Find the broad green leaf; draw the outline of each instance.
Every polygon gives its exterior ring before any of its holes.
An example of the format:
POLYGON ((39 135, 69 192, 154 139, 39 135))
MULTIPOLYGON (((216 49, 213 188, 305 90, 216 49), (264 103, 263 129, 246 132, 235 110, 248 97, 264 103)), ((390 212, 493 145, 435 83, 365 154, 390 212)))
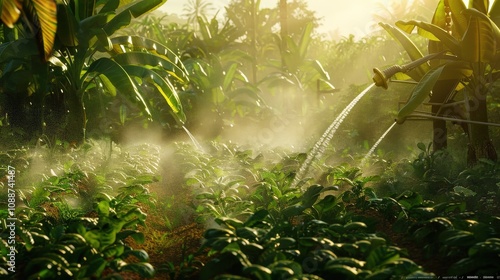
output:
MULTIPOLYGON (((24 38, 20 39, 14 41, 5 43, 0 45, 0 63, 4 63, 8 61, 12 61, 14 57, 17 59, 25 57, 27 60, 32 56, 40 54, 36 46, 30 38, 24 38)), ((5 75, 6 72, 8 72, 7 68, 2 68, 2 75, 5 75)), ((19 66, 15 66, 12 70, 13 71, 17 70, 19 66)))
POLYGON ((234 236, 235 234, 233 231, 225 229, 217 229, 213 228, 215 229, 208 229, 204 232, 204 236, 202 236, 206 239, 216 238, 223 237, 227 237, 234 236))
POLYGON ((99 78, 109 94, 114 97, 117 93, 116 88, 111 82, 105 75, 99 75, 99 78))
POLYGON ((121 271, 131 271, 136 273, 142 278, 151 278, 155 275, 155 270, 151 264, 146 262, 140 262, 138 263, 130 263, 125 265, 120 268, 121 271))
POLYGON ((103 28, 106 24, 113 16, 109 14, 97 14, 88 17, 80 21, 79 20, 78 33, 78 40, 81 42, 89 43, 90 40, 99 33, 103 33, 109 35, 103 28))
POLYGON ((114 257, 118 257, 122 255, 124 251, 125 247, 123 244, 112 244, 112 245, 106 248, 102 253, 104 256, 104 257, 108 259, 114 257))
POLYGON ((474 9, 468 9, 463 12, 467 15, 471 16, 469 27, 466 32, 462 41, 463 54, 462 56, 464 60, 471 62, 492 62, 495 58, 497 50, 497 44, 500 43, 500 30, 493 21, 484 14, 474 9))
POLYGON ((302 196, 302 205, 307 208, 311 207, 316 202, 319 197, 319 196, 324 189, 324 187, 320 185, 311 185, 305 192, 302 196))
POLYGON ((146 102, 138 90, 135 84, 132 80, 128 74, 119 64, 112 60, 108 58, 100 58, 92 63, 85 74, 81 78, 83 86, 82 89, 85 90, 93 80, 93 76, 105 75, 109 80, 116 88, 120 93, 124 94, 133 101, 137 99, 143 104, 144 110, 148 116, 152 116, 146 102), (89 75, 92 79, 88 81, 89 75))
POLYGON ((475 274, 478 268, 479 268, 486 263, 481 259, 473 258, 464 258, 451 265, 449 269, 448 268, 448 273, 455 275, 468 275, 475 274))
POLYGON ((357 259, 346 257, 340 257, 333 260, 328 261, 326 265, 326 266, 337 265, 346 265, 350 267, 358 268, 362 269, 364 267, 365 263, 364 261, 357 260, 357 259))
POLYGON ((81 21, 93 15, 94 14, 95 6, 95 1, 93 0, 91 1, 74 1, 75 6, 74 8, 75 14, 77 18, 78 21, 81 21))
POLYGON ((243 268, 242 272, 246 275, 253 277, 256 279, 265 280, 272 280, 271 276, 272 272, 269 268, 256 264, 253 264, 244 268, 243 268))
POLYGON ((334 87, 327 81, 330 80, 330 76, 328 72, 324 69, 323 65, 321 64, 319 60, 312 60, 311 62, 312 66, 321 76, 323 83, 323 84, 327 84, 330 88, 334 87))
POLYGON ((366 230, 367 229, 367 225, 365 223, 361 222, 352 222, 345 224, 344 227, 345 232, 362 232, 366 230))
POLYGON ((222 217, 220 218, 216 218, 215 221, 216 222, 220 225, 224 224, 225 226, 236 229, 241 227, 243 226, 243 222, 237 219, 233 218, 226 217, 222 217))
POLYGON ((30 20, 33 21, 38 21, 35 25, 36 27, 38 24, 41 31, 41 35, 38 40, 41 40, 45 61, 47 61, 52 54, 53 47, 57 28, 57 5, 55 0, 33 0, 29 1, 24 1, 25 9, 31 17, 30 20))
POLYGON ((256 212, 245 221, 244 226, 249 227, 253 227, 262 222, 266 219, 269 214, 268 210, 262 209, 256 212))
POLYGON ((186 71, 182 62, 178 56, 172 51, 164 45, 154 40, 139 36, 119 36, 111 39, 114 46, 114 54, 126 52, 122 48, 125 47, 129 50, 138 51, 142 51, 145 49, 149 52, 161 56, 165 56, 171 61, 178 66, 183 70, 186 71))
POLYGON ((77 36, 78 32, 79 24, 72 10, 69 5, 65 5, 59 4, 58 7, 57 19, 58 25, 57 32, 57 36, 62 44, 65 46, 78 46, 78 40, 77 36))
POLYGON ((99 277, 105 269, 108 262, 101 257, 96 257, 92 259, 91 259, 87 265, 87 272, 89 275, 93 275, 97 277, 99 277))
POLYGON ((498 257, 500 253, 500 239, 498 238, 490 238, 486 240, 487 241, 477 243, 468 250, 468 253, 469 257, 483 257, 496 256, 498 257))
POLYGON ((432 24, 425 23, 420 21, 411 20, 409 21, 400 21, 396 22, 396 26, 406 32, 410 34, 417 27, 418 34, 430 40, 442 42, 453 54, 458 55, 461 53, 460 42, 452 36, 446 31, 440 27, 432 24))
POLYGON ((147 252, 145 250, 139 249, 137 250, 132 250, 128 251, 124 254, 128 255, 126 256, 131 255, 138 259, 139 261, 144 262, 148 261, 149 260, 149 256, 147 252))
POLYGON ((480 12, 486 14, 488 13, 489 0, 470 0, 469 4, 469 8, 478 10, 480 12))
POLYGON ((22 6, 22 1, 20 0, 3 0, 0 5, 1 11, 1 19, 4 24, 8 27, 10 28, 14 28, 14 25, 18 20, 21 14, 22 6))
MULTIPOLYGON (((466 31, 468 27, 468 18, 467 16, 463 14, 463 12, 466 8, 465 4, 464 4, 463 0, 448 0, 448 4, 451 12, 451 16, 453 24, 452 25, 452 35, 456 38, 461 40, 466 31)), ((444 17, 444 12, 443 15, 444 17)))
POLYGON ((399 253, 395 250, 389 247, 384 246, 382 247, 378 247, 371 251, 367 258, 366 259, 366 268, 373 270, 373 269, 382 267, 384 265, 400 258, 400 257, 399 253))
POLYGON ((336 264, 332 264, 330 265, 326 265, 324 269, 324 270, 327 274, 328 275, 335 275, 335 278, 340 279, 355 279, 359 272, 358 269, 346 265, 336 264))
POLYGON ((229 68, 225 74, 223 83, 223 87, 222 85, 224 91, 228 91, 232 82, 233 82, 238 65, 237 63, 233 63, 229 68))
POLYGON ((314 27, 312 22, 310 22, 305 27, 299 42, 298 47, 298 56, 302 59, 304 59, 307 53, 307 50, 309 45, 311 41, 311 33, 314 27))
POLYGON ((108 216, 110 212, 110 206, 108 201, 104 200, 103 200, 99 202, 97 206, 97 210, 99 214, 99 215, 108 216))
POLYGON ((98 1, 96 2, 96 6, 98 6, 102 3, 101 2, 104 4, 102 8, 99 11, 100 14, 107 13, 114 13, 118 8, 120 4, 120 0, 101 0, 103 1, 98 1))
POLYGON ((179 97, 175 88, 168 79, 165 79, 159 75, 155 71, 146 68, 142 66, 132 65, 124 65, 123 69, 131 76, 139 77, 142 81, 154 86, 157 91, 161 94, 180 122, 184 123, 186 119, 179 97))
POLYGON ((113 60, 122 65, 136 65, 156 67, 163 69, 168 72, 168 74, 182 83, 186 83, 187 79, 186 73, 173 62, 167 59, 153 54, 142 52, 126 52, 128 53, 123 53, 113 56, 113 60))
POLYGON ((495 0, 493 3, 489 12, 489 16, 492 21, 494 22, 497 27, 500 26, 500 1, 495 0))
MULTIPOLYGON (((388 24, 383 23, 379 23, 393 38, 397 40, 397 41, 406 51, 412 61, 424 57, 420 51, 415 44, 411 41, 409 37, 399 29, 392 26, 388 24)), ((420 81, 425 74, 430 69, 428 63, 424 63, 415 68, 416 72, 409 72, 407 73, 410 77, 416 81, 420 81)))
POLYGON ((429 95, 436 82, 437 82, 445 66, 441 66, 441 67, 428 71, 422 78, 414 89, 410 98, 403 108, 400 109, 397 116, 397 122, 400 123, 404 122, 405 118, 415 110, 419 106, 420 106, 429 95))
POLYGON ((123 125, 125 124, 126 118, 128 114, 127 113, 127 108, 123 103, 121 106, 120 104, 119 112, 120 124, 123 125))
POLYGON ((32 250, 35 244, 35 242, 30 232, 23 228, 21 228, 21 229, 17 231, 17 234, 21 239, 24 243, 24 246, 28 252, 32 250))
POLYGON ((394 276, 393 270, 389 268, 385 268, 383 269, 379 269, 369 275, 365 278, 363 279, 368 280, 384 280, 391 279, 392 276, 394 276))
POLYGON ((199 27, 199 32, 201 33, 201 37, 205 40, 207 40, 212 39, 212 35, 210 31, 210 29, 205 19, 204 18, 199 16, 197 19, 199 27))
POLYGON ((135 1, 130 4, 122 11, 107 23, 104 29, 108 35, 111 35, 121 28, 129 25, 133 16, 135 18, 145 13, 153 10, 161 5, 167 1, 165 0, 141 0, 139 1, 135 1))
POLYGON ((240 104, 246 101, 248 103, 246 104, 251 104, 259 106, 263 105, 263 101, 259 94, 258 95, 259 89, 251 85, 246 85, 248 86, 237 87, 235 90, 227 92, 226 94, 230 99, 236 103, 240 104))
POLYGON ((469 247, 475 244, 476 240, 472 232, 467 231, 452 229, 449 230, 446 230, 442 232, 439 236, 440 241, 449 246, 469 247))
MULTIPOLYGON (((406 191, 401 195, 397 198, 398 201, 401 205, 407 209, 413 208, 414 207, 419 206, 422 204, 423 200, 422 196, 419 193, 410 191, 406 191)), ((423 147, 419 146, 419 150, 423 147)), ((423 143, 418 143, 421 144, 423 143)))

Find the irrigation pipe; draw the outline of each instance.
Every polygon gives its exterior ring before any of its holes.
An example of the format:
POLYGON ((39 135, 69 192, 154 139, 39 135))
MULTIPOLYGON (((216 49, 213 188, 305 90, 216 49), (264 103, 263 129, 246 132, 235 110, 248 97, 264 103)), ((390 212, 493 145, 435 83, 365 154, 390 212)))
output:
POLYGON ((496 123, 483 122, 477 121, 467 120, 455 118, 443 117, 436 116, 423 114, 412 114, 407 117, 419 117, 432 119, 436 119, 448 121, 459 122, 466 123, 483 125, 500 127, 500 124, 496 123))

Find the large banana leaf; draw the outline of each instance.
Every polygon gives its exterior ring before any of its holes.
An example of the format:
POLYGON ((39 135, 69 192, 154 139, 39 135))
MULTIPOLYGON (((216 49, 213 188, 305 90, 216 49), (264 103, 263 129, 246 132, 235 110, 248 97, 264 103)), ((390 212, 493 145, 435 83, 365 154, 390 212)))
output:
POLYGON ((500 26, 500 1, 495 0, 489 12, 489 16, 491 20, 496 24, 494 25, 500 26))
MULTIPOLYGON (((126 52, 130 50, 137 51, 141 51, 146 50, 150 53, 161 56, 165 56, 182 70, 185 72, 186 70, 180 58, 172 51, 164 45, 156 41, 144 37, 136 36, 117 36, 119 37, 114 37, 111 41, 114 47, 111 54, 117 54, 126 52)), ((182 75, 187 80, 188 76, 182 75)))
MULTIPOLYGON (((30 38, 23 38, 21 39, 4 43, 0 45, 0 64, 13 60, 16 58, 28 58, 35 55, 40 54, 36 46, 30 38)), ((2 71, 6 71, 4 68, 2 71)))
POLYGON ((140 0, 131 3, 122 11, 111 20, 105 25, 104 29, 109 36, 113 34, 119 29, 126 26, 130 24, 132 17, 136 18, 145 13, 155 9, 167 1, 165 0, 140 0))
POLYGON ((155 87, 157 91, 161 94, 170 107, 174 113, 174 115, 180 123, 185 123, 186 119, 181 103, 175 88, 170 82, 159 75, 155 71, 146 68, 142 66, 132 65, 124 65, 123 67, 128 74, 132 76, 140 78, 143 82, 147 82, 155 87))
POLYGON ((39 36, 39 42, 43 48, 44 57, 46 62, 52 54, 53 47, 57 28, 57 6, 55 0, 33 0, 29 1, 24 1, 27 13, 31 15, 31 20, 33 21, 37 20, 38 22, 34 24, 41 29, 41 36, 39 36))
POLYGON ((82 86, 81 90, 85 90, 92 83, 94 78, 100 75, 104 75, 109 81, 121 94, 125 94, 129 99, 135 102, 137 99, 144 105, 144 110, 148 116, 152 116, 147 104, 131 78, 122 66, 121 66, 116 62, 108 58, 100 58, 92 63, 81 78, 82 86))
POLYGON ((238 65, 237 63, 233 63, 225 73, 224 79, 223 82, 222 87, 224 91, 229 91, 232 83, 235 78, 235 76, 238 65))
POLYGON ((400 109, 397 116, 397 122, 403 122, 406 117, 414 111, 417 107, 421 105, 430 94, 434 86, 438 80, 453 80, 458 84, 456 90, 463 88, 463 84, 457 82, 464 78, 470 77, 473 73, 469 63, 462 61, 450 61, 441 66, 431 70, 424 76, 414 89, 410 98, 403 108, 400 109))
MULTIPOLYGON (((452 35, 458 39, 462 39, 462 37, 465 33, 468 27, 468 17, 462 13, 466 8, 465 4, 464 4, 463 0, 448 0, 448 4, 451 12, 451 16, 453 24, 452 25, 452 35)), ((445 15, 444 13, 438 16, 444 17, 445 15)))
POLYGON ((65 46, 69 46, 73 47, 78 45, 78 36, 77 36, 79 28, 79 24, 73 12, 73 11, 69 5, 64 5, 60 4, 58 7, 58 13, 57 17, 58 25, 57 38, 58 36, 60 42, 65 46))
POLYGON ((212 39, 212 35, 210 31, 210 27, 207 23, 203 17, 197 17, 197 21, 199 26, 199 31, 201 35, 201 39, 202 37, 205 41, 206 40, 212 39))
POLYGON ((126 52, 128 53, 123 53, 113 56, 113 60, 122 65, 147 65, 153 67, 158 67, 166 70, 168 74, 179 81, 179 82, 184 83, 187 81, 187 75, 181 68, 171 61, 167 59, 153 54, 142 52, 126 52))
MULTIPOLYGON (((388 24, 382 23, 378 24, 383 27, 406 51, 412 60, 413 61, 423 57, 423 55, 417 47, 403 31, 388 24)), ((427 63, 423 63, 415 68, 415 70, 407 73, 412 79, 416 81, 420 81, 427 71, 429 71, 430 67, 427 63)))
POLYGON ((414 20, 408 21, 400 21, 396 22, 396 26, 410 35, 416 27, 417 28, 418 34, 430 40, 442 42, 453 54, 457 55, 461 54, 460 42, 448 33, 447 31, 436 25, 414 20))
POLYGON ((57 6, 55 0, 29 0, 24 1, 16 0, 4 0, 0 2, 1 14, 1 19, 6 26, 13 28, 15 23, 18 21, 22 11, 28 15, 27 19, 32 26, 32 28, 36 28, 35 32, 37 34, 41 50, 42 50, 44 59, 47 60, 51 56, 55 38, 57 27, 57 6), (41 31, 37 32, 39 28, 41 31))
POLYGON ((462 41, 463 59, 470 62, 494 62, 498 44, 500 44, 500 30, 496 24, 485 14, 475 9, 468 9, 463 12, 470 17, 470 22, 468 30, 466 32, 462 41))
POLYGON ((486 14, 488 13, 489 5, 489 0, 471 0, 469 3, 469 8, 478 10, 480 12, 486 14))
POLYGON ((417 107, 421 105, 431 92, 436 82, 438 81, 445 66, 443 66, 433 69, 427 72, 422 78, 414 89, 410 98, 403 108, 399 111, 397 117, 396 121, 399 123, 403 123, 407 116, 413 112, 417 107))
POLYGON ((21 14, 22 5, 22 1, 20 0, 3 0, 0 2, 1 14, 1 19, 4 24, 10 28, 13 28, 15 23, 16 23, 19 18, 21 14))
POLYGON ((210 79, 206 70, 205 71, 205 66, 209 67, 206 62, 203 61, 199 59, 189 59, 185 61, 185 64, 191 76, 190 80, 202 90, 208 89, 212 87, 213 80, 210 79))
POLYGON ((101 4, 102 5, 104 6, 99 10, 99 14, 110 13, 114 13, 118 8, 120 4, 120 0, 100 0, 98 1, 97 1, 96 5, 98 8, 101 4))
POLYGON ((298 54, 301 59, 304 60, 307 53, 307 50, 311 41, 311 35, 313 28, 314 27, 312 22, 310 22, 305 27, 298 44, 298 54))

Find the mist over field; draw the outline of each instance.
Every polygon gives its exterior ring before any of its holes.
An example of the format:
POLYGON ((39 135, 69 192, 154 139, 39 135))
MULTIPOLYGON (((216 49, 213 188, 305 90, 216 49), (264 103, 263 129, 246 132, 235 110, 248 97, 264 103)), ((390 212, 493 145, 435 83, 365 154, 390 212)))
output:
POLYGON ((497 150, 500 146, 500 105, 497 45, 500 10, 497 1, 410 0, 406 1, 207 0, 63 1, 5 0, 0 7, 0 252, 0 279, 414 279, 457 278, 492 279, 500 274, 500 167, 497 150))

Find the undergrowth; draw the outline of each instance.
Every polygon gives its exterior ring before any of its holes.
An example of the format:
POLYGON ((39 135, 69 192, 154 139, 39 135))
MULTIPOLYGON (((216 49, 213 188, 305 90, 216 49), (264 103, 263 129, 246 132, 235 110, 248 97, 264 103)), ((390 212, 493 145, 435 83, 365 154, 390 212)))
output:
MULTIPOLYGON (((463 169, 446 153, 430 153, 427 145, 419 144, 415 159, 392 162, 375 158, 369 162, 373 167, 371 176, 364 176, 359 168, 348 164, 332 165, 328 154, 315 163, 311 177, 305 178, 294 188, 291 182, 306 156, 276 149, 268 152, 243 150, 238 146, 213 142, 202 152, 185 143, 178 143, 167 149, 152 145, 122 147, 103 142, 91 142, 79 148, 60 154, 54 149, 41 146, 29 149, 12 150, 2 154, 2 164, 18 168, 16 251, 18 260, 23 260, 15 276, 8 271, 7 255, 9 247, 5 240, 1 244, 3 263, 0 270, 4 277, 16 278, 64 279, 96 278, 105 279, 130 278, 133 273, 142 278, 152 277, 178 279, 354 279, 434 278, 438 276, 499 275, 500 223, 498 200, 500 192, 499 164, 483 160, 473 168, 463 169), (160 258, 176 245, 175 254, 169 259, 160 258)), ((8 212, 1 211, 2 224, 7 225, 8 212)), ((6 180, 2 179, 2 197, 6 197, 6 180)), ((8 230, 1 230, 2 240, 8 239, 8 230)))

